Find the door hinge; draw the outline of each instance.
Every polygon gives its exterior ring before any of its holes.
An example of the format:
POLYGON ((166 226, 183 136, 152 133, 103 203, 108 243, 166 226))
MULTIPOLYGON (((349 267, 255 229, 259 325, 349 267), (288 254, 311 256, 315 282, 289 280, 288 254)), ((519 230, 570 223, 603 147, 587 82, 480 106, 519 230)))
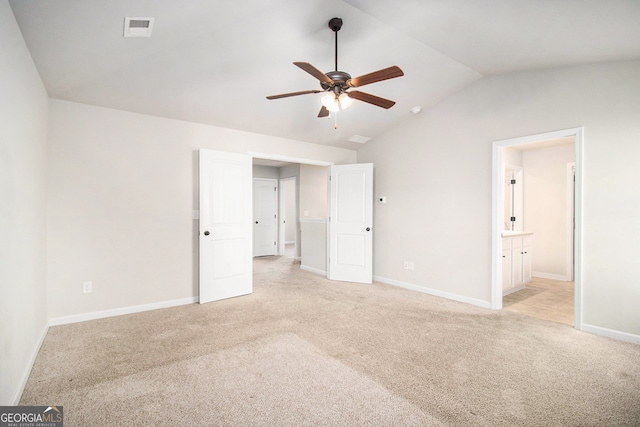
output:
POLYGON ((514 216, 510 217, 510 221, 513 222, 517 221, 516 220, 516 218, 517 217, 514 216))
POLYGON ((516 184, 516 180, 515 179, 511 179, 510 183, 512 184, 516 184))

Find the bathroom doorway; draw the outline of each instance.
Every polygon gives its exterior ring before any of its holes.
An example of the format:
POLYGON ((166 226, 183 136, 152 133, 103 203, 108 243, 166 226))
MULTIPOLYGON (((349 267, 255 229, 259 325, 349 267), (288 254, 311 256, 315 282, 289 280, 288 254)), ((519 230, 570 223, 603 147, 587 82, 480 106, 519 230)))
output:
POLYGON ((492 308, 516 311, 581 328, 580 250, 581 246, 581 192, 582 128, 568 130, 494 142, 493 187, 493 264, 492 308), (516 230, 533 232, 531 281, 523 288, 503 298, 503 230, 516 230), (509 167, 514 170, 514 165, 523 169, 523 196, 505 194, 510 188, 506 183, 509 167), (510 212, 517 210, 518 196, 522 204, 522 221, 516 217, 517 229, 507 216, 506 201, 514 202, 514 207, 510 212), (572 155, 571 161, 560 163, 557 152, 572 155), (551 167, 554 162, 553 171, 544 169, 551 167))

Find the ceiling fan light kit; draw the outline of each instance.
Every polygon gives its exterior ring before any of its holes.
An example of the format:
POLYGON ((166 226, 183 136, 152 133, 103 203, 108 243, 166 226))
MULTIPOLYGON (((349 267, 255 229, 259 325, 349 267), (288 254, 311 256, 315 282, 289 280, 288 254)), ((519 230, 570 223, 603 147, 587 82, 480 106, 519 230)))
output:
POLYGON ((267 96, 269 100, 314 93, 327 92, 321 99, 322 107, 317 117, 327 117, 329 113, 344 110, 352 105, 354 99, 386 109, 391 108, 396 102, 352 89, 357 87, 405 75, 398 66, 393 66, 357 77, 352 78, 350 74, 338 70, 338 32, 342 26, 343 20, 334 16, 329 22, 329 27, 335 34, 335 70, 324 73, 309 63, 303 62, 294 62, 294 64, 318 80, 322 90, 310 90, 267 96))

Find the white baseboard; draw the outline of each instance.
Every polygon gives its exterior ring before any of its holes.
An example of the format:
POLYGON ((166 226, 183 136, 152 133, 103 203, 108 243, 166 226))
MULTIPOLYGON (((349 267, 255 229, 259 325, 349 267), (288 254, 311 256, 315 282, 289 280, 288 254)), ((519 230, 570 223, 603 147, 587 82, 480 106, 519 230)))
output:
POLYGON ((547 279, 561 281, 570 281, 569 278, 565 275, 559 275, 540 272, 535 272, 535 271, 531 273, 533 277, 537 277, 547 279))
POLYGON ((326 276, 326 271, 318 269, 304 265, 302 265, 301 264, 300 269, 316 274, 324 276, 326 276))
POLYGON ((101 311, 54 318, 49 319, 49 325, 54 326, 93 320, 141 312, 190 304, 197 303, 199 299, 198 297, 191 297, 181 299, 141 305, 133 306, 101 311))
POLYGON ((592 333, 592 334, 606 337, 618 340, 632 343, 636 344, 640 344, 640 335, 637 335, 596 326, 583 323, 581 330, 584 332, 592 333))
POLYGON ((19 403, 23 392, 40 349, 47 334, 49 327, 45 326, 42 331, 39 338, 37 343, 33 350, 26 368, 23 374, 20 382, 19 389, 15 392, 12 405, 16 407, 19 403))
POLYGON ((484 308, 491 309, 491 302, 480 300, 438 290, 424 287, 378 276, 374 276, 374 280, 379 282, 412 290, 456 301, 478 306, 484 308))

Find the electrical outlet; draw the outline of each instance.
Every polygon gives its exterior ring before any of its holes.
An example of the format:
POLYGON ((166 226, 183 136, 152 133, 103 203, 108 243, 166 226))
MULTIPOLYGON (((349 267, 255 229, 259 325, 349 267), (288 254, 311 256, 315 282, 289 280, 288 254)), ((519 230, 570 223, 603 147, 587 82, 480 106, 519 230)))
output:
POLYGON ((91 293, 92 291, 92 282, 90 281, 85 281, 87 282, 83 282, 83 293, 91 293))
POLYGON ((414 262, 409 262, 408 265, 408 270, 409 270, 413 271, 414 269, 414 262))
POLYGON ((409 263, 408 261, 404 261, 403 269, 404 268, 406 270, 410 269, 409 268, 409 263))

